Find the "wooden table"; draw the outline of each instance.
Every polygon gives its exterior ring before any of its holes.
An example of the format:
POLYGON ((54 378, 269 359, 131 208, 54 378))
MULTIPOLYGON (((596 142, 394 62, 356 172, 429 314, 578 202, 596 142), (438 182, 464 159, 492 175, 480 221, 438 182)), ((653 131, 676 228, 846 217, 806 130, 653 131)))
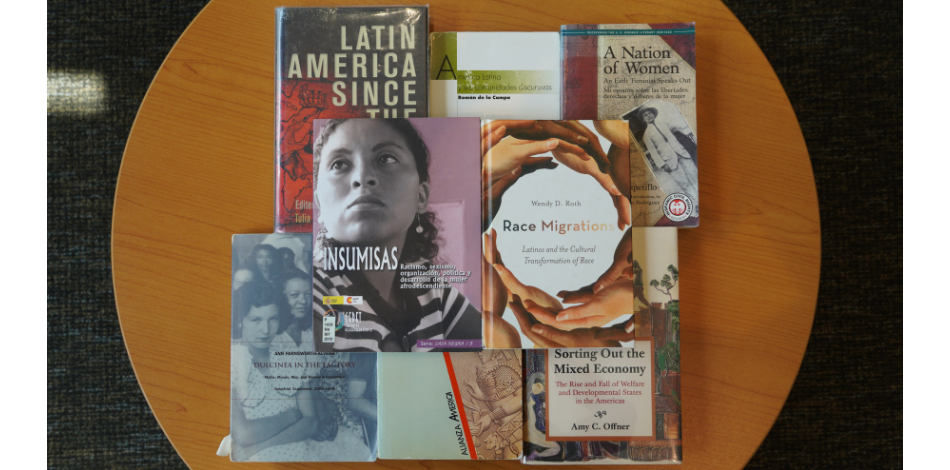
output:
MULTIPOLYGON (((557 31, 562 24, 695 21, 697 29, 698 132, 701 136, 702 226, 695 230, 680 230, 681 319, 684 467, 736 469, 746 464, 772 426, 790 390, 806 348, 817 300, 820 259, 820 230, 816 189, 807 152, 795 115, 772 68, 745 29, 724 5, 715 0, 680 0, 628 2, 556 0, 552 2, 429 0, 431 31, 557 31)), ((233 465, 214 453, 222 437, 229 433, 230 234, 271 232, 273 220, 274 82, 274 8, 283 1, 213 0, 180 38, 153 81, 131 133, 118 180, 113 227, 113 269, 119 316, 131 361, 153 412, 184 461, 192 468, 221 468, 233 465)), ((346 468, 429 468, 432 462, 379 461, 374 464, 346 464, 346 468)), ((494 463, 459 461, 456 465, 469 468, 520 467, 517 462, 494 463)))

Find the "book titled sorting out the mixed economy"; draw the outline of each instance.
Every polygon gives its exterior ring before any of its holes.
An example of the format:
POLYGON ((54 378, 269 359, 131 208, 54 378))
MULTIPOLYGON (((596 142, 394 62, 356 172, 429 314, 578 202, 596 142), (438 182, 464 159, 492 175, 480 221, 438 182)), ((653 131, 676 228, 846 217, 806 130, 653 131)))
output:
POLYGON ((668 309, 665 313, 652 312, 652 331, 647 327, 637 332, 642 334, 630 348, 561 348, 526 351, 525 390, 526 397, 525 444, 523 461, 527 464, 642 464, 682 463, 681 416, 678 322, 668 309))
POLYGON ((485 343, 487 348, 618 347, 633 342, 638 309, 650 309, 676 295, 677 238, 676 227, 631 227, 630 199, 632 192, 628 170, 628 129, 623 121, 533 121, 528 128, 512 121, 490 121, 486 133, 493 133, 492 125, 503 124, 507 133, 485 154, 483 167, 486 203, 483 240, 486 277, 486 301, 485 343), (587 136, 583 143, 567 144, 562 140, 550 141, 550 135, 561 135, 568 141, 583 142, 569 135, 587 136), (534 156, 525 157, 525 149, 533 146, 534 156), (670 281, 669 292, 660 283, 670 281))
POLYGON ((310 232, 312 223, 312 120, 320 118, 387 118, 424 117, 428 115, 428 6, 367 6, 363 7, 281 7, 276 9, 276 92, 275 232, 310 232))
POLYGON ((321 351, 372 351, 383 352, 474 351, 482 348, 480 223, 481 219, 479 120, 475 118, 314 120, 314 237, 313 266, 315 345, 321 351))
POLYGON ((232 236, 232 307, 231 376, 230 457, 232 461, 280 462, 341 461, 375 461, 377 451, 376 355, 363 353, 329 353, 313 351, 309 260, 312 246, 310 234, 249 234, 232 236))
POLYGON ((557 32, 432 32, 430 36, 430 117, 478 117, 484 119, 559 119, 561 113, 560 38, 557 32))
POLYGON ((458 352, 438 354, 398 354, 380 353, 379 358, 379 459, 472 459, 491 460, 518 459, 522 456, 523 434, 523 407, 522 350, 484 350, 479 352, 458 352))
POLYGON ((639 196, 632 200, 635 217, 642 226, 668 225, 683 227, 699 226, 699 201, 698 196, 695 23, 672 23, 668 24, 626 24, 566 25, 561 28, 563 67, 562 119, 621 119, 627 121, 633 138, 631 142, 631 178, 639 196))

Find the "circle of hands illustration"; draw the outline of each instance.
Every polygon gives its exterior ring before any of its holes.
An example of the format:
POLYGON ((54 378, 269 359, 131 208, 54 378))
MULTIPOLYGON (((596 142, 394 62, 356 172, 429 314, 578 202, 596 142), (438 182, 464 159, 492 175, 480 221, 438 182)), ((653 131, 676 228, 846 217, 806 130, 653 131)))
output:
POLYGON ((592 284, 573 290, 561 290, 555 297, 536 287, 523 284, 506 267, 496 246, 497 232, 488 228, 501 206, 504 193, 522 177, 531 173, 564 165, 571 170, 594 178, 610 196, 617 211, 617 224, 621 230, 631 223, 629 156, 630 134, 625 121, 593 121, 596 133, 577 121, 496 120, 486 123, 481 128, 483 228, 483 287, 483 323, 487 348, 522 348, 519 330, 502 317, 507 307, 511 309, 522 333, 539 348, 570 347, 616 347, 634 338, 634 318, 609 326, 605 326, 630 312, 635 299, 652 309, 644 294, 641 268, 632 255, 631 229, 627 229, 615 250, 611 266, 592 284), (611 143, 608 151, 604 152, 597 133, 611 143), (552 156, 537 156, 550 152, 552 156))

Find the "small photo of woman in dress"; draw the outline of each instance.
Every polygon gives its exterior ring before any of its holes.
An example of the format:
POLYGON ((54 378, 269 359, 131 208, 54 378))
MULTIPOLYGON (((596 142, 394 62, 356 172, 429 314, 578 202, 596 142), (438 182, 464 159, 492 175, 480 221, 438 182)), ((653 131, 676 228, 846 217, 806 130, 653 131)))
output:
MULTIPOLYGON (((698 209, 698 194, 697 138, 684 117, 673 103, 661 100, 652 100, 624 114, 623 118, 627 119, 637 147, 651 168, 658 182, 666 194, 677 193, 687 194, 692 200, 694 209, 698 209)), ((698 215, 698 210, 693 211, 698 215)))
MULTIPOLYGON (((449 266, 465 270, 444 260, 443 247, 446 241, 461 243, 455 234, 448 241, 442 236, 443 228, 457 234, 463 231, 453 223, 444 225, 431 206, 433 186, 430 176, 430 165, 435 159, 475 182, 467 210, 459 208, 457 219, 471 219, 474 234, 479 224, 478 159, 477 141, 473 140, 471 149, 461 145, 456 155, 431 155, 428 145, 410 119, 315 120, 314 165, 315 244, 314 249, 314 321, 321 325, 326 315, 335 315, 335 340, 324 343, 322 335, 315 338, 318 350, 357 351, 437 351, 449 346, 443 340, 469 340, 468 347, 449 349, 455 351, 481 349, 481 317, 479 309, 454 284, 441 282, 441 277, 431 273, 449 266), (325 306, 320 300, 325 296, 361 297, 362 304, 325 306), (467 162, 474 169, 469 175, 462 170, 467 162)), ((464 287, 478 294, 479 275, 476 270, 464 287)), ((469 131, 477 138, 476 119, 469 131)), ((480 267, 475 250, 472 264, 480 267)), ((459 200, 466 198, 459 187, 459 200)))

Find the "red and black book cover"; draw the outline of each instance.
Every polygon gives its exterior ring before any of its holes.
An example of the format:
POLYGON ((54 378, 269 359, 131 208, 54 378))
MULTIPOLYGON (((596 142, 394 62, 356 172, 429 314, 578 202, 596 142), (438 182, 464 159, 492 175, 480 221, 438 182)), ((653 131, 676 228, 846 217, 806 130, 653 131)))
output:
POLYGON ((275 232, 310 232, 312 228, 312 136, 313 120, 320 118, 398 118, 428 116, 428 6, 387 6, 383 7, 343 7, 335 8, 281 7, 276 10, 276 70, 275 232))

